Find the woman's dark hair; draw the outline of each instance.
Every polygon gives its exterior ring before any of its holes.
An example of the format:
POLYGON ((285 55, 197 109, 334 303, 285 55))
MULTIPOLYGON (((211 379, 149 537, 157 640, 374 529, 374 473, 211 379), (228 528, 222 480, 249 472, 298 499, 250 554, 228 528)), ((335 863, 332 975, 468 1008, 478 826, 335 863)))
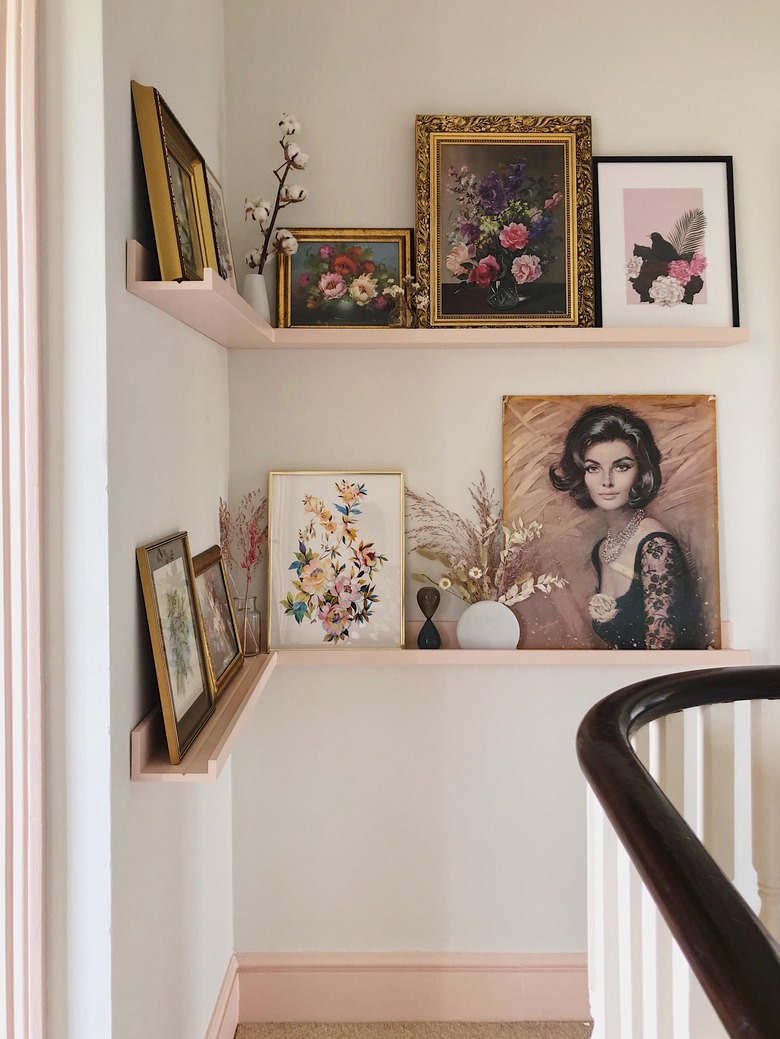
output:
POLYGON ((568 492, 579 508, 591 509, 596 507, 585 485, 585 468, 584 457, 591 445, 615 441, 625 441, 633 450, 638 466, 637 479, 629 494, 629 505, 636 509, 646 506, 656 497, 661 486, 660 453, 647 423, 630 410, 618 405, 605 404, 589 407, 581 414, 568 431, 563 454, 558 464, 550 467, 549 476, 554 489, 568 492))

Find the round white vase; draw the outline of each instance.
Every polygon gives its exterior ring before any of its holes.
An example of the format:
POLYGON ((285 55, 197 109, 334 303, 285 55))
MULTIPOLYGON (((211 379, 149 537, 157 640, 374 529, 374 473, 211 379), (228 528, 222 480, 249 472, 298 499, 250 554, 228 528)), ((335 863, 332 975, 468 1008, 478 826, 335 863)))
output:
POLYGON ((517 618, 509 607, 496 601, 483 601, 469 605, 458 620, 456 630, 458 645, 463 649, 516 649, 520 636, 520 628, 517 618))
POLYGON ((271 324, 271 317, 268 292, 264 274, 253 271, 245 274, 241 294, 244 299, 265 321, 271 324))

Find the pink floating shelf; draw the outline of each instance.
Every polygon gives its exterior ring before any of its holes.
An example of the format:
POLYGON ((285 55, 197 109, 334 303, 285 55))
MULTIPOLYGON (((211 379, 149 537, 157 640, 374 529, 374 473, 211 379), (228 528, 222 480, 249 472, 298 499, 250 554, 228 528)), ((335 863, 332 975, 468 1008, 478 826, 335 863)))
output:
POLYGON ((289 349, 402 349, 406 348, 467 349, 636 346, 729 346, 747 341, 749 331, 745 328, 439 328, 432 329, 352 328, 274 328, 262 319, 243 298, 211 269, 205 269, 203 281, 173 282, 150 280, 152 265, 150 254, 137 241, 127 240, 127 290, 227 348, 258 350, 289 349))
POLYGON ((217 702, 215 711, 180 762, 176 765, 170 764, 161 711, 159 706, 143 719, 131 734, 131 779, 137 781, 182 781, 191 782, 216 781, 233 748, 237 736, 266 685, 277 663, 276 653, 246 659, 241 669, 217 702))

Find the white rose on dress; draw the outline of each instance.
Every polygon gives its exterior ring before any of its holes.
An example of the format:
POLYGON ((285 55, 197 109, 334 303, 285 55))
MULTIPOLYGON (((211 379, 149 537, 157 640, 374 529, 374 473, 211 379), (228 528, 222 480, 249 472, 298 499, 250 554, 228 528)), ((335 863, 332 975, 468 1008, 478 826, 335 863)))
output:
POLYGON ((662 306, 675 306, 682 302, 685 292, 684 286, 674 278, 666 276, 660 276, 654 280, 649 290, 649 294, 654 302, 662 306))
POLYGON ((616 600, 611 596, 602 593, 598 593, 591 597, 588 603, 588 613, 593 620, 603 623, 610 621, 616 616, 618 612, 616 600))

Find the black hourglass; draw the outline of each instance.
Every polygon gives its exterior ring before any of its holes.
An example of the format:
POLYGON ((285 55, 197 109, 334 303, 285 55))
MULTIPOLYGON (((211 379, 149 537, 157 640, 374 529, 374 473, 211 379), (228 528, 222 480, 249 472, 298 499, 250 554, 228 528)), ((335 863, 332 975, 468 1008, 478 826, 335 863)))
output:
POLYGON ((417 645, 419 649, 441 649, 441 635, 433 623, 432 618, 440 602, 440 592, 436 587, 426 586, 417 591, 417 602, 426 619, 418 634, 417 645))

